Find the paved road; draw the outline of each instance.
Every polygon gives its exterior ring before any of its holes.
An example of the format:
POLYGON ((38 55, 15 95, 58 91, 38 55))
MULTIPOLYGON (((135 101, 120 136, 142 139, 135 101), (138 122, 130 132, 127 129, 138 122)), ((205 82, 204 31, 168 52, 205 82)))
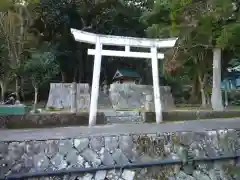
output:
POLYGON ((92 128, 86 127, 72 127, 50 128, 40 129, 18 130, 0 130, 0 141, 15 141, 34 140, 57 139, 61 139, 73 137, 81 137, 95 135, 110 135, 127 134, 132 133, 130 134, 135 134, 150 133, 148 134, 159 132, 157 133, 172 132, 190 132, 188 131, 196 132, 200 132, 208 130, 227 129, 240 129, 240 118, 232 118, 230 119, 223 119, 201 120, 190 121, 178 122, 167 123, 161 124, 120 124, 100 126, 90 127, 92 128))

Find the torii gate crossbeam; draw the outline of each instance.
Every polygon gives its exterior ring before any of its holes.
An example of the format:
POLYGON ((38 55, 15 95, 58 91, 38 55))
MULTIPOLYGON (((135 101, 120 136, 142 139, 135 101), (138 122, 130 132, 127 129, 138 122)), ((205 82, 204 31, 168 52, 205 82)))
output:
POLYGON ((160 96, 159 76, 158 67, 158 59, 163 59, 165 54, 158 53, 157 50, 159 48, 173 48, 178 38, 158 39, 139 38, 131 37, 115 36, 107 35, 103 35, 91 33, 74 29, 71 29, 71 33, 72 33, 76 41, 88 43, 95 44, 95 49, 89 49, 88 52, 89 55, 94 55, 94 61, 93 76, 91 92, 90 112, 89 119, 89 126, 92 126, 96 124, 96 119, 97 109, 99 90, 99 85, 101 66, 101 57, 104 56, 132 57, 137 58, 150 58, 152 62, 152 70, 154 93, 154 98, 156 118, 157 123, 162 123, 162 108, 160 96), (102 45, 125 46, 125 51, 103 50, 102 45), (151 53, 141 52, 131 52, 130 49, 131 45, 133 47, 142 47, 151 49, 151 53))

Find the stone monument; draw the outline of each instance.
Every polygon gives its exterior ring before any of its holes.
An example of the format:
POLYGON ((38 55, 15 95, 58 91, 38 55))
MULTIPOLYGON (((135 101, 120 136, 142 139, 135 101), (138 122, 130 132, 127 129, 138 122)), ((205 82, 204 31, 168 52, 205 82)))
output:
POLYGON ((48 100, 46 107, 47 108, 51 109, 64 110, 75 112, 85 111, 89 109, 90 99, 89 86, 88 84, 76 83, 50 83, 50 88, 48 100))

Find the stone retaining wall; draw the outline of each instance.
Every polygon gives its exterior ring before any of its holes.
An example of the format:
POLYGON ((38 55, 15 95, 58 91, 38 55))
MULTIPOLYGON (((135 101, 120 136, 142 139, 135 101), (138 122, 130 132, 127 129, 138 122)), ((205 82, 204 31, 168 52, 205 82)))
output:
MULTIPOLYGON (((196 109, 190 110, 176 110, 178 109, 167 112, 162 112, 163 117, 163 121, 167 122, 172 121, 196 120, 205 119, 225 118, 229 118, 240 117, 240 111, 236 110, 227 110, 227 109, 223 111, 204 110, 194 110, 196 109)), ((155 112, 143 112, 144 122, 151 123, 156 121, 155 114, 155 112)))
MULTIPOLYGON (((195 124, 199 128, 199 132, 187 132, 194 124, 188 125, 196 122, 189 122, 186 126, 186 131, 166 133, 159 128, 159 132, 154 131, 146 133, 147 129, 141 133, 137 132, 146 127, 139 127, 145 125, 136 125, 137 131, 132 128, 132 132, 126 133, 108 133, 114 130, 120 130, 125 126, 107 126, 103 128, 97 126, 94 131, 103 131, 102 135, 91 132, 91 128, 85 128, 85 131, 91 134, 81 134, 81 127, 79 130, 79 136, 67 137, 63 135, 72 128, 58 130, 46 130, 41 132, 41 137, 37 138, 32 130, 24 132, 18 131, 6 131, 0 132, 0 176, 22 173, 45 171, 55 171, 63 169, 76 168, 83 168, 118 165, 125 165, 130 163, 145 162, 166 159, 180 159, 179 151, 183 145, 190 150, 193 157, 214 157, 222 155, 235 155, 240 153, 239 129, 240 123, 234 120, 233 125, 238 129, 224 129, 219 127, 225 124, 220 122, 216 127, 218 126, 218 130, 214 130, 202 131, 203 124, 195 124), (21 139, 16 141, 16 137, 22 135, 21 139), (50 138, 46 138, 52 134, 56 134, 50 138), (56 139, 56 135, 60 137, 56 139)), ((188 174, 177 165, 163 168, 149 168, 119 171, 115 170, 105 171, 99 171, 95 174, 88 174, 65 176, 65 179, 80 179, 89 180, 94 179, 98 180, 111 179, 121 179, 125 180, 142 179, 163 179, 180 180, 184 179, 195 180, 216 180, 219 176, 222 179, 231 180, 232 178, 227 172, 222 163, 213 163, 209 164, 197 164, 194 168, 191 174, 188 174)), ((173 128, 177 126, 170 124, 162 128, 173 128)), ((212 122, 206 123, 207 128, 213 126, 212 122)), ((156 129, 156 125, 151 126, 155 126, 152 130, 156 129)), ((230 164, 233 162, 225 162, 230 164)))
MULTIPOLYGON (((69 126, 77 125, 86 126, 88 125, 89 116, 89 112, 85 112, 80 113, 43 113, 35 114, 15 115, 1 115, 0 118, 0 129, 19 129, 38 128, 43 128, 69 126)), ((105 124, 105 117, 104 113, 97 113, 97 124, 105 124)))
MULTIPOLYGON (((124 84, 123 84, 111 84, 109 91, 110 91, 110 96, 106 95, 100 92, 99 95, 99 100, 98 105, 105 108, 113 107, 116 110, 120 110, 125 109, 132 110, 144 108, 147 101, 153 102, 153 86, 149 85, 124 84)), ((72 83, 51 83, 50 88, 48 100, 46 108, 50 109, 65 110, 70 110, 71 105, 72 89, 72 83)), ((77 101, 77 112, 81 112, 84 111, 89 110, 90 102, 90 98, 89 85, 87 84, 77 83, 76 95, 77 101)), ((175 107, 173 98, 171 92, 171 88, 168 86, 161 86, 160 89, 162 105, 164 110, 170 110, 175 107)), ((152 110, 154 110, 154 106, 152 104, 152 110)))
MULTIPOLYGON (((73 113, 67 113, 59 112, 53 113, 48 112, 44 113, 35 114, 15 115, 0 115, 0 129, 17 129, 40 128, 61 127, 66 126, 87 126, 88 124, 89 112, 73 113)), ((97 112, 97 125, 102 125, 108 123, 121 123, 142 122, 144 121, 148 123, 155 123, 155 112, 148 112, 126 111, 107 111, 105 112, 97 112)), ((175 121, 191 120, 208 119, 221 118, 225 118, 240 117, 240 111, 236 111, 232 110, 232 111, 227 110, 222 112, 210 111, 198 111, 194 110, 182 111, 174 110, 176 111, 163 112, 163 116, 164 122, 175 121)))

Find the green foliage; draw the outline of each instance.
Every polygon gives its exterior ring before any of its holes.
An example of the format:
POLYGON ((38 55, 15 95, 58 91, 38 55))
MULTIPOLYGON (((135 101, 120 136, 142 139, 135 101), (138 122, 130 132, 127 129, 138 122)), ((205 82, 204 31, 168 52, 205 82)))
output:
MULTIPOLYGON (((150 9, 153 1, 145 0, 144 1, 138 0, 134 1, 124 0, 120 1, 116 0, 88 1, 80 0, 73 0, 69 1, 65 0, 42 0, 35 10, 38 15, 38 17, 33 26, 42 34, 42 39, 50 42, 54 48, 54 53, 61 69, 62 81, 68 82, 77 81, 85 81, 91 79, 92 69, 92 64, 91 57, 87 57, 87 45, 75 41, 71 35, 70 28, 75 28, 96 33, 121 35, 126 36, 136 36, 140 37, 145 35, 144 29, 145 31, 146 26, 139 22, 139 18, 144 10, 150 9), (63 76, 67 76, 64 79, 63 76)), ((105 59, 103 62, 108 62, 105 59)), ((103 58, 107 59, 107 57, 103 58)))
MULTIPOLYGON (((20 6, 11 0, 1 0, 0 3, 0 19, 4 24, 0 24, 1 30, 0 34, 4 39, 3 47, 6 48, 1 52, 0 66, 11 66, 10 70, 16 74, 25 76, 36 84, 41 84, 42 79, 48 79, 60 70, 62 76, 67 76, 66 81, 89 81, 92 71, 92 64, 91 57, 87 58, 87 45, 76 42, 71 35, 70 28, 80 29, 97 33, 144 37, 146 32, 149 37, 158 38, 164 38, 177 35, 179 39, 175 49, 166 52, 166 58, 164 62, 165 71, 164 73, 172 84, 195 83, 199 81, 197 78, 204 79, 205 75, 211 76, 212 62, 212 47, 219 47, 223 49, 224 68, 226 69, 229 59, 235 58, 234 64, 239 64, 239 53, 240 23, 240 19, 239 4, 238 0, 215 0, 207 1, 199 0, 195 1, 191 0, 137 0, 133 1, 125 0, 106 0, 96 1, 74 0, 27 0, 26 10, 21 14, 18 9, 20 6), (47 53, 50 50, 35 50, 31 51, 32 47, 36 47, 46 41, 51 44, 53 57, 47 53), (24 36, 20 37, 20 23, 24 18, 24 36), (57 72, 52 71, 51 67, 57 67, 57 72), (21 60, 21 64, 16 64, 16 59, 21 60), (9 51, 5 51, 9 44, 9 51), (42 77, 40 72, 43 72, 44 76, 42 77), (45 59, 52 59, 49 62, 45 59), (47 69, 51 71, 48 73, 47 69)), ((105 58, 103 62, 113 67, 102 66, 106 69, 108 76, 120 65, 111 61, 111 65, 105 58)), ((128 60, 123 66, 130 64, 137 68, 138 67, 146 66, 145 62, 130 63, 128 60)), ((142 71, 144 74, 147 70, 142 71)))
POLYGON ((12 80, 13 76, 13 70, 11 66, 10 65, 8 58, 8 54, 7 47, 5 43, 5 41, 3 37, 0 37, 0 81, 7 83, 5 82, 12 80))
POLYGON ((149 24, 149 32, 151 36, 152 32, 156 37, 169 35, 173 36, 174 35, 180 37, 180 41, 189 38, 187 39, 194 42, 192 44, 208 46, 210 48, 216 45, 224 48, 232 44, 237 45, 232 41, 235 41, 238 36, 239 39, 239 32, 240 20, 237 14, 239 14, 239 7, 233 7, 234 0, 223 0, 203 1, 181 0, 175 0, 167 1, 157 0, 154 5, 153 10, 144 14, 143 18, 145 23, 149 24))
POLYGON ((33 87, 39 88, 41 85, 42 84, 53 77, 59 73, 59 69, 58 65, 55 60, 55 56, 50 52, 46 52, 36 51, 37 52, 33 52, 30 58, 26 60, 26 61, 24 64, 24 70, 26 77, 30 78, 32 82, 33 87))
POLYGON ((7 10, 13 6, 13 1, 11 0, 1 0, 0 3, 0 11, 3 12, 7 11, 7 10))
POLYGON ((232 50, 239 50, 240 44, 239 37, 240 39, 240 22, 238 23, 232 23, 225 26, 223 26, 220 36, 217 39, 217 43, 220 47, 224 48, 228 48, 232 50))
MULTIPOLYGON (((30 48, 28 47, 32 47, 36 44, 37 38, 34 36, 29 32, 31 24, 31 18, 28 12, 27 6, 23 6, 19 4, 18 3, 17 5, 18 1, 14 1, 14 2, 9 0, 10 4, 9 7, 8 7, 0 12, 0 29, 1 39, 4 43, 5 49, 7 52, 7 56, 5 57, 8 61, 9 66, 15 71, 20 67, 21 61, 24 57, 24 52, 30 48)), ((1 7, 1 5, 2 1, 0 4, 1 7)))
POLYGON ((200 95, 199 88, 203 87, 207 92, 208 86, 211 86, 207 79, 212 76, 212 49, 216 47, 223 49, 223 72, 227 70, 229 60, 233 59, 239 53, 240 25, 240 6, 237 0, 218 0, 206 1, 198 0, 200 1, 186 0, 172 0, 166 1, 160 0, 156 0, 151 11, 146 11, 140 20, 148 26, 147 33, 149 37, 165 38, 175 36, 180 37, 174 50, 167 54, 164 64, 165 76, 167 74, 177 81, 183 77, 189 77, 185 80, 185 84, 190 82, 196 91, 194 90, 192 95, 196 97, 200 95))
POLYGON ((226 165, 226 163, 223 168, 224 168, 225 172, 229 175, 233 177, 239 177, 240 175, 240 171, 238 170, 240 170, 239 166, 230 165, 226 165))

